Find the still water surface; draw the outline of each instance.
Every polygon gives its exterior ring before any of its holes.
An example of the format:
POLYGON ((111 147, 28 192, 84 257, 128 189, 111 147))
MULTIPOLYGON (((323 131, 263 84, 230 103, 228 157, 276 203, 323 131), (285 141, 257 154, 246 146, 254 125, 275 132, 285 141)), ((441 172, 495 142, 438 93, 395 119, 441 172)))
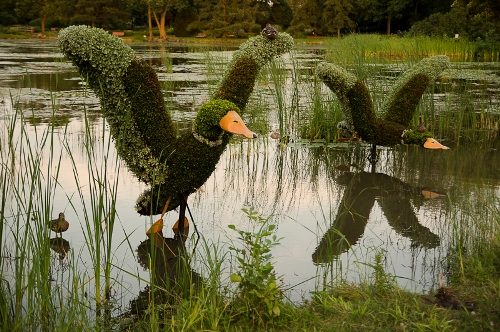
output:
MULTIPOLYGON (((189 197, 189 206, 198 229, 207 243, 218 243, 224 253, 238 235, 227 227, 231 224, 248 231, 254 227, 241 208, 253 208, 276 224, 280 245, 272 250, 277 275, 282 275, 290 300, 299 301, 332 279, 344 278, 354 282, 367 279, 373 271, 366 264, 373 263, 375 254, 383 252, 386 271, 394 275, 401 286, 407 289, 422 292, 432 289, 446 276, 445 262, 447 246, 453 242, 453 223, 459 218, 453 211, 470 201, 480 190, 499 192, 500 176, 500 158, 497 148, 482 149, 475 146, 454 146, 448 151, 432 151, 413 146, 379 148, 379 160, 375 167, 368 161, 369 145, 355 143, 313 144, 299 140, 284 145, 268 137, 277 127, 277 111, 271 99, 266 102, 269 110, 266 127, 255 140, 237 140, 226 149, 214 173, 200 190, 189 197), (429 192, 438 193, 432 198, 423 195, 429 192), (346 241, 352 245, 349 251, 346 241)), ((89 208, 89 168, 100 170, 107 154, 109 162, 105 171, 108 181, 118 183, 116 211, 118 218, 113 231, 113 295, 123 310, 143 290, 151 275, 141 261, 141 247, 147 239, 145 232, 158 217, 141 217, 134 210, 135 199, 146 187, 133 176, 119 160, 116 164, 114 146, 107 147, 109 133, 100 112, 99 100, 86 89, 75 68, 63 60, 54 41, 0 41, 0 137, 4 145, 8 123, 17 107, 25 112, 28 136, 35 141, 54 116, 56 123, 53 159, 60 159, 61 167, 51 209, 55 218, 58 212, 64 211, 71 227, 62 236, 73 253, 63 258, 54 253, 53 262, 54 282, 64 285, 71 277, 69 260, 76 260, 84 280, 92 278, 91 256, 84 237, 83 211, 89 208), (84 146, 85 119, 90 122, 97 156, 90 167, 84 146), (78 186, 85 188, 83 200, 78 197, 78 186)), ((165 98, 179 129, 188 128, 196 113, 197 107, 207 100, 215 78, 207 74, 218 71, 230 58, 233 49, 212 49, 179 45, 164 47, 133 43, 135 51, 154 66, 165 88, 165 98)), ((191 267, 203 278, 207 271, 203 246, 195 246, 193 236, 185 245, 196 253, 191 267)), ((303 50, 294 52, 293 59, 307 66, 320 57, 317 51, 303 50)), ((11 219, 8 212, 3 222, 7 225, 2 244, 7 254, 13 247, 11 219)), ((268 98, 272 83, 256 85, 256 92, 268 98)), ((165 217, 166 225, 172 225, 177 218, 174 210, 165 217)), ((498 109, 498 94, 492 93, 490 107, 498 109)), ((489 65, 488 72, 499 73, 499 65, 489 65)), ((228 255, 225 273, 226 278, 232 268, 228 255)), ((90 282, 84 286, 91 295, 94 289, 90 282)), ((2 164, 9 160, 2 146, 2 164)), ((12 279, 12 272, 6 264, 4 273, 12 279)), ((168 226, 163 236, 174 237, 168 226)), ((44 151, 44 164, 48 163, 49 151, 44 151)), ((15 202, 5 210, 15 211, 15 202)))

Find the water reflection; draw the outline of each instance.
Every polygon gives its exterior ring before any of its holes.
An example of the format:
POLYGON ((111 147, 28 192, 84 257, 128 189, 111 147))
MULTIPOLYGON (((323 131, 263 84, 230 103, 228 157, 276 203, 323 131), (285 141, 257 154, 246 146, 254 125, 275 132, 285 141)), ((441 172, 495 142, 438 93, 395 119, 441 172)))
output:
POLYGON ((315 264, 330 262, 358 242, 364 232, 371 211, 376 200, 378 202, 389 225, 399 234, 410 239, 412 246, 420 246, 428 249, 437 247, 440 243, 439 236, 435 234, 428 228, 420 224, 411 202, 419 208, 425 196, 429 191, 412 186, 394 177, 381 173, 372 173, 361 171, 352 172, 348 171, 336 178, 337 183, 347 187, 339 207, 337 215, 328 231, 324 234, 312 257, 315 264))
POLYGON ((141 242, 136 250, 137 259, 141 267, 145 270, 149 269, 151 273, 150 285, 139 291, 138 297, 130 301, 130 313, 135 314, 141 314, 146 310, 151 302, 157 304, 172 304, 180 298, 188 298, 194 290, 199 288, 203 282, 203 278, 191 268, 185 246, 186 236, 176 236, 173 238, 166 238, 160 233, 152 233, 149 238, 141 242))
POLYGON ((71 249, 69 241, 68 241, 61 237, 54 237, 56 238, 51 238, 49 241, 50 247, 58 256, 61 260, 65 258, 71 249))

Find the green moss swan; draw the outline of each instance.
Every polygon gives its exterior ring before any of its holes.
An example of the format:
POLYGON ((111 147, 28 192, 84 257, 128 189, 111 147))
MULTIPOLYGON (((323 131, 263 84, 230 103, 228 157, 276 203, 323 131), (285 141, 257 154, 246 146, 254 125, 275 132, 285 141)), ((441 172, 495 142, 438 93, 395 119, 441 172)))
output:
POLYGON ((432 139, 432 133, 426 131, 422 132, 408 129, 422 95, 429 84, 435 80, 449 65, 449 58, 443 55, 423 59, 398 78, 388 96, 386 101, 382 107, 383 117, 377 118, 374 107, 369 91, 364 83, 343 68, 327 62, 320 62, 317 67, 316 74, 337 96, 341 103, 344 116, 346 129, 357 134, 365 141, 377 145, 414 144, 422 145, 429 148, 435 148, 441 145, 432 139))
POLYGON ((274 41, 260 36, 251 38, 240 46, 239 50, 235 52, 227 70, 213 98, 201 107, 195 119, 192 132, 177 137, 173 129, 171 117, 166 108, 160 84, 154 70, 143 60, 137 57, 132 49, 123 43, 119 38, 112 36, 103 30, 82 26, 72 26, 60 31, 58 39, 58 44, 65 56, 78 68, 80 73, 100 99, 103 112, 115 142, 118 153, 138 179, 148 184, 150 188, 140 195, 135 206, 139 213, 147 215, 160 213, 168 199, 172 199, 167 210, 171 210, 181 204, 182 197, 186 197, 202 185, 212 173, 232 134, 241 134, 251 138, 255 135, 245 127, 239 115, 244 109, 252 91, 260 68, 276 57, 290 50, 293 46, 292 36, 281 32, 274 41))

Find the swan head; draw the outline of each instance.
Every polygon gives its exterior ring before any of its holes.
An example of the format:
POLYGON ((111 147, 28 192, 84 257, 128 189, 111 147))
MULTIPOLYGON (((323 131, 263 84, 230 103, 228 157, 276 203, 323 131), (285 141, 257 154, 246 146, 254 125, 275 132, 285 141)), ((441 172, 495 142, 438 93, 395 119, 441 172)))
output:
POLYGON ((240 112, 239 108, 233 103, 229 101, 220 99, 216 99, 208 102, 203 105, 196 116, 194 123, 194 129, 197 134, 209 139, 215 139, 221 136, 225 132, 232 134, 236 134, 244 136, 248 138, 257 138, 256 134, 248 129, 238 113, 240 112))

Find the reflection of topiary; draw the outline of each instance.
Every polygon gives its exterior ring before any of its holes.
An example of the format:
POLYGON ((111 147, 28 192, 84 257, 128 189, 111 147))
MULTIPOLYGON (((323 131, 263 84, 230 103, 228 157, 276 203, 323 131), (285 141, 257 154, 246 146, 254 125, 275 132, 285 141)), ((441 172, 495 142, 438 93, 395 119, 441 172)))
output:
POLYGON ((89 85, 100 98, 103 110, 116 143, 118 153, 125 161, 130 170, 141 180, 149 184, 153 188, 140 195, 137 204, 137 210, 143 214, 159 213, 170 196, 171 200, 168 210, 174 209, 180 202, 180 195, 188 195, 201 186, 212 173, 233 132, 250 137, 254 135, 246 128, 237 114, 245 106, 252 91, 259 69, 275 57, 290 50, 293 45, 293 40, 288 34, 281 34, 272 42, 261 36, 252 38, 242 44, 235 55, 214 99, 202 106, 195 120, 193 132, 177 137, 173 128, 171 119, 164 103, 161 87, 155 72, 146 62, 136 57, 133 51, 120 40, 101 29, 95 29, 83 26, 73 26, 60 31, 58 42, 64 54, 78 67, 81 74, 88 79, 89 85))
POLYGON ((423 145, 427 138, 433 136, 428 132, 421 133, 411 130, 407 130, 423 93, 430 82, 434 81, 449 64, 449 59, 445 56, 435 56, 421 61, 398 79, 384 106, 385 116, 382 120, 377 118, 370 94, 365 84, 344 69, 333 64, 322 62, 317 66, 316 75, 339 97, 347 126, 350 131, 358 135, 367 142, 379 145, 392 145, 402 143, 423 145))

